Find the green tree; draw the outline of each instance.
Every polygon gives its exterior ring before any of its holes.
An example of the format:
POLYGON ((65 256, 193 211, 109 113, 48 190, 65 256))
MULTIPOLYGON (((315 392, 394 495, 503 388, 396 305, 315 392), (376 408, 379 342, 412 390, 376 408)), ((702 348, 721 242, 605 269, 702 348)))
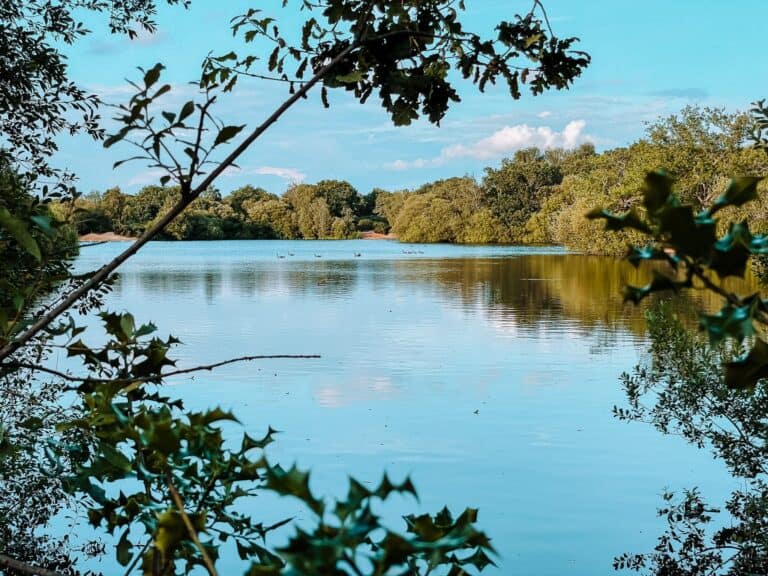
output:
POLYGON ((224 201, 228 203, 237 213, 245 213, 245 203, 255 201, 273 199, 274 195, 261 188, 256 188, 250 185, 246 185, 233 191, 224 198, 224 201))
MULTIPOLYGON (((66 571, 74 561, 65 542, 40 530, 69 503, 60 478, 48 469, 45 456, 48 440, 56 435, 56 426, 71 414, 61 402, 61 388, 58 382, 41 381, 35 370, 1 368, 0 373, 0 510, 0 552, 25 562, 37 562, 66 571)), ((17 174, 10 163, 0 157, 0 260, 2 267, 0 278, 0 333, 4 339, 12 338, 27 310, 36 303, 52 296, 60 285, 70 280, 69 262, 77 253, 77 238, 74 229, 52 217, 49 202, 43 202, 28 189, 29 182, 17 174), (22 225, 26 220, 34 224, 28 230, 22 225)), ((44 344, 48 335, 44 335, 18 353, 15 358, 30 362, 43 362, 49 355, 44 344)), ((72 459, 62 461, 62 469, 71 470, 72 459)))
MULTIPOLYGON (((108 19, 111 32, 135 36, 138 28, 152 31, 156 28, 152 18, 157 8, 157 1, 130 2, 125 0, 109 0, 98 2, 28 0, 23 2, 4 2, 0 8, 0 53, 4 54, 0 62, 0 120, 5 148, 9 151, 14 169, 30 181, 53 177, 61 178, 61 190, 65 190, 72 177, 52 168, 48 158, 58 149, 54 138, 60 134, 83 132, 97 139, 103 136, 97 112, 99 99, 67 78, 67 61, 61 49, 89 34, 89 30, 79 18, 84 10, 105 15, 108 19)), ((168 4, 188 4, 188 0, 166 0, 168 4)))
POLYGON ((464 177, 442 180, 425 185, 405 197, 403 204, 392 225, 392 230, 403 242, 463 242, 467 226, 473 214, 477 213, 483 206, 482 190, 472 178, 464 177))
POLYGON ((339 218, 344 215, 345 210, 355 213, 359 210, 360 198, 357 191, 352 185, 345 181, 333 180, 323 180, 314 185, 316 195, 325 199, 332 216, 339 218))
POLYGON ((512 159, 504 159, 499 169, 486 168, 482 184, 486 204, 506 229, 506 237, 512 242, 520 243, 524 236, 524 227, 531 216, 539 211, 544 200, 550 195, 552 187, 562 182, 562 173, 558 164, 551 161, 553 155, 546 155, 535 147, 517 151, 512 159))
POLYGON ((257 237, 265 238, 292 239, 299 238, 299 229, 295 212, 287 201, 275 196, 269 199, 254 201, 247 201, 243 206, 249 220, 259 231, 257 237))
POLYGON ((381 190, 377 192, 374 213, 385 220, 391 225, 397 220, 398 216, 404 205, 407 197, 410 193, 406 191, 396 192, 390 192, 381 190))
POLYGON ((126 195, 122 193, 119 187, 115 187, 105 191, 101 198, 101 206, 105 215, 109 220, 114 232, 116 223, 121 222, 123 218, 123 211, 126 205, 127 201, 126 195))
POLYGON ((320 239, 330 237, 333 217, 326 198, 320 192, 316 186, 307 184, 300 184, 290 187, 283 196, 284 200, 289 204, 296 215, 296 221, 301 237, 307 239, 320 239))
POLYGON ((752 174, 765 167, 764 156, 759 151, 746 149, 747 140, 751 129, 751 121, 747 113, 728 114, 722 109, 687 105, 681 112, 661 119, 647 126, 648 142, 657 149, 658 157, 656 166, 648 167, 648 170, 661 166, 677 179, 681 192, 681 200, 702 207, 714 201, 731 175, 752 174))
MULTIPOLYGON (((446 509, 435 516, 406 517, 406 534, 399 534, 380 523, 372 508, 395 492, 413 493, 409 480, 397 486, 385 477, 374 491, 352 480, 347 498, 329 506, 309 490, 309 475, 295 468, 284 470, 254 453, 270 439, 269 431, 262 440, 244 438, 240 449, 225 444, 219 423, 233 418, 219 409, 191 413, 153 388, 174 372, 168 353, 176 340, 153 337, 154 325, 136 326, 131 314, 100 313, 110 341, 94 349, 75 337, 83 330, 72 323, 61 328, 69 355, 82 361, 85 375, 61 372, 39 364, 22 362, 19 355, 81 299, 103 288, 111 273, 212 188, 217 178, 268 128, 319 83, 324 102, 330 89, 344 89, 363 102, 375 92, 396 125, 405 125, 422 115, 437 124, 459 96, 448 73, 452 67, 482 90, 489 81, 505 80, 513 97, 520 97, 520 87, 527 85, 533 94, 570 85, 589 61, 587 56, 571 48, 576 40, 553 37, 536 1, 530 13, 499 24, 495 40, 465 31, 453 0, 411 0, 385 4, 364 0, 329 0, 319 3, 299 3, 309 11, 300 41, 293 45, 272 21, 253 9, 234 20, 234 31, 257 47, 257 54, 211 56, 203 66, 200 100, 156 115, 156 100, 172 88, 160 82, 163 66, 147 69, 132 98, 118 110, 119 131, 104 141, 107 147, 126 139, 142 143, 144 160, 166 171, 159 188, 143 191, 128 201, 122 216, 130 223, 155 219, 135 243, 38 314, 25 309, 23 317, 7 325, 0 350, 0 369, 7 375, 26 368, 76 383, 83 416, 56 429, 83 433, 85 450, 73 475, 67 477, 68 486, 81 497, 93 524, 121 532, 116 557, 131 572, 139 561, 145 574, 177 573, 200 566, 214 576, 220 547, 217 530, 224 526, 251 573, 273 574, 392 573, 427 573, 442 568, 455 574, 484 568, 489 562, 490 541, 474 527, 478 513, 470 509, 455 519, 446 509), (233 89, 239 74, 250 73, 254 62, 265 62, 264 73, 289 82, 292 95, 223 159, 211 166, 211 155, 235 138, 245 126, 216 124, 211 109, 219 92, 233 89), (297 528, 288 544, 274 553, 258 542, 270 528, 234 514, 235 501, 259 488, 300 499, 312 513, 312 526, 297 528), (179 198, 163 216, 156 217, 170 193, 179 198), (142 485, 142 491, 121 492, 127 481, 142 485), (264 44, 270 45, 270 57, 261 59, 264 44), (133 542, 133 532, 144 533, 141 541, 133 542), (190 158, 184 165, 176 158, 190 158)), ((40 244, 28 235, 27 221, 6 219, 1 225, 22 249, 37 257, 40 244)), ((330 229, 330 211, 324 198, 312 197, 314 229, 330 229)), ((2 564, 18 570, 19 564, 0 554, 2 564)))
POLYGON ((115 228, 117 232, 133 235, 143 234, 149 223, 156 219, 170 197, 180 197, 180 191, 179 187, 151 186, 144 186, 137 194, 128 196, 125 204, 121 213, 121 217, 115 228))
POLYGON ((331 230, 332 237, 335 239, 345 239, 356 238, 358 235, 354 216, 351 208, 346 206, 342 212, 341 217, 337 217, 333 219, 331 230))
POLYGON ((625 553, 614 560, 616 569, 629 568, 649 575, 668 574, 687 576, 706 574, 740 575, 761 573, 768 561, 768 546, 766 542, 768 487, 768 452, 765 415, 768 411, 768 392, 765 381, 759 382, 753 390, 735 389, 726 384, 723 368, 742 351, 739 346, 712 345, 700 334, 691 333, 672 312, 668 304, 651 309, 647 315, 651 346, 649 365, 637 366, 631 373, 622 375, 622 384, 627 397, 627 406, 614 408, 615 415, 621 420, 651 424, 661 433, 681 437, 694 446, 709 450, 739 481, 740 487, 731 494, 724 506, 708 504, 697 489, 686 490, 681 494, 665 493, 658 514, 668 525, 653 552, 642 554, 625 553))

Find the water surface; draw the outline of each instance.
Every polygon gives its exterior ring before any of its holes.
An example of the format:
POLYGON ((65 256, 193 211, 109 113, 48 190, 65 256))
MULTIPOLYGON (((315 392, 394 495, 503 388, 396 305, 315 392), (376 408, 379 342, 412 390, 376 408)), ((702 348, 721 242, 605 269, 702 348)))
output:
MULTIPOLYGON (((397 515, 410 511, 436 511, 444 504, 459 512, 464 506, 480 507, 481 526, 490 534, 499 553, 497 574, 582 575, 609 574, 615 554, 650 550, 662 526, 654 516, 663 489, 699 485, 705 494, 723 495, 731 485, 726 473, 705 454, 639 424, 620 423, 611 417, 611 406, 623 403, 617 376, 645 358, 642 312, 620 303, 620 288, 627 282, 643 282, 645 274, 612 259, 570 255, 557 248, 414 246, 385 241, 289 242, 213 242, 151 243, 124 266, 107 306, 134 312, 138 321, 155 321, 161 334, 172 333, 185 343, 177 352, 182 367, 251 354, 321 354, 321 359, 237 364, 174 382, 174 390, 191 409, 219 405, 233 409, 251 435, 263 434, 268 424, 284 432, 270 449, 271 459, 313 468, 313 489, 328 494, 343 494, 348 473, 373 484, 385 470, 397 480, 410 473, 420 492, 421 502, 401 501, 384 511, 393 526, 402 526, 397 515)), ((77 264, 80 271, 96 268, 124 246, 110 244, 85 248, 77 264)), ((252 508, 266 523, 286 513, 302 513, 295 504, 266 502, 252 508)))

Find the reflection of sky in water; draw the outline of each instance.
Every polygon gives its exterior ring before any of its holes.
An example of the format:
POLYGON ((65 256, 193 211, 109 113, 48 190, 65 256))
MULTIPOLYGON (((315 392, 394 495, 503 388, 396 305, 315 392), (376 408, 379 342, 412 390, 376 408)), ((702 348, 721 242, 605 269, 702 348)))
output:
MULTIPOLYGON (((433 246, 410 247, 390 242, 355 241, 347 242, 270 242, 152 243, 126 265, 108 306, 135 312, 138 321, 155 321, 162 334, 173 333, 185 343, 177 352, 182 367, 250 354, 319 353, 320 360, 276 361, 234 365, 175 382, 190 409, 220 404, 235 411, 250 434, 261 435, 268 424, 284 431, 270 451, 272 459, 313 467, 315 489, 331 494, 341 492, 347 473, 373 483, 385 469, 396 477, 411 473, 423 498, 420 504, 401 502, 384 513, 399 527, 398 514, 414 509, 436 511, 445 503, 457 510, 463 505, 479 506, 481 520, 501 554, 502 573, 549 575, 609 573, 613 555, 650 549, 660 528, 654 514, 662 489, 698 485, 706 493, 723 494, 728 479, 706 455, 640 425, 622 424, 612 418, 611 407, 623 402, 617 376, 642 358, 642 313, 620 304, 620 288, 626 281, 643 281, 642 274, 615 261, 562 254, 560 250, 433 246)), ((116 244, 84 249, 79 268, 95 268, 120 248, 116 244)), ((253 512, 276 518, 283 509, 296 514, 295 506, 264 499, 253 512)))

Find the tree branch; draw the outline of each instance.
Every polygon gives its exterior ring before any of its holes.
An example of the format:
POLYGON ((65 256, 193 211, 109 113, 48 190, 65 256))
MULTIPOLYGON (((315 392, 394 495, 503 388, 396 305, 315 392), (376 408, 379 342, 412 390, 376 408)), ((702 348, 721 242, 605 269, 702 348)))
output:
POLYGON ((234 358, 207 365, 203 365, 159 374, 152 376, 129 378, 98 378, 74 376, 64 372, 28 362, 10 362, 6 364, 0 364, 0 368, 20 369, 26 369, 43 372, 72 382, 113 383, 125 382, 126 383, 145 382, 202 371, 211 371, 216 368, 235 363, 267 359, 320 359, 321 355, 294 355, 283 354, 279 355, 256 355, 234 358))
POLYGON ((123 263, 138 252, 144 245, 155 237, 189 205, 199 194, 205 190, 230 166, 269 128, 289 109, 301 99, 341 61, 359 45, 354 41, 329 62, 310 80, 280 106, 233 151, 186 197, 182 196, 180 201, 128 248, 96 272, 88 281, 65 297, 60 303, 42 316, 23 332, 0 349, 0 361, 4 360, 46 328, 50 323, 67 310, 77 301, 104 281, 123 263))
POLYGON ((184 508, 184 504, 180 496, 173 483, 171 473, 166 471, 167 483, 168 487, 173 500, 180 514, 187 529, 188 534, 198 549, 201 555, 206 568, 211 576, 218 576, 216 569, 210 557, 197 536, 197 532, 192 523, 184 508))

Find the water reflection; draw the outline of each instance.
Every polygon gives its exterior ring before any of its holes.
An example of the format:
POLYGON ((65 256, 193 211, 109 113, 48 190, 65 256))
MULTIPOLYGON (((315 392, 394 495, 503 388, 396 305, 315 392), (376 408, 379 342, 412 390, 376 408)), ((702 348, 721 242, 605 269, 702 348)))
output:
MULTIPOLYGON (((212 303, 225 291, 231 291, 243 297, 260 297, 277 293, 290 298, 344 298, 361 291, 381 291, 404 285, 420 291, 427 291, 450 306, 460 306, 466 311, 481 314, 498 327, 520 330, 538 330, 555 326, 557 322, 575 323, 578 330, 591 332, 598 328, 625 329, 638 336, 645 332, 643 309, 622 302, 621 289, 627 284, 640 285, 649 281, 648 268, 637 269, 620 259, 577 255, 533 255, 506 258, 472 258, 401 260, 282 262, 258 261, 233 265, 207 265, 165 271, 142 267, 124 272, 117 287, 118 291, 127 284, 145 295, 178 295, 202 293, 208 303, 212 303)), ((693 292, 676 299, 678 308, 687 313, 698 307, 713 309, 719 301, 706 292, 693 292)), ((745 293, 756 290, 756 282, 751 278, 740 288, 745 293)), ((610 345, 612 331, 601 334, 604 345, 610 345)))
MULTIPOLYGON (((657 437, 654 431, 615 422, 610 409, 622 401, 617 375, 635 365, 645 349, 643 310, 621 304, 622 284, 646 282, 648 274, 614 259, 568 255, 559 250, 488 247, 423 246, 423 255, 403 255, 399 244, 355 242, 321 243, 216 242, 206 243, 150 244, 124 266, 119 286, 106 303, 109 308, 133 311, 141 322, 152 320, 162 334, 173 333, 185 343, 175 353, 181 368, 249 354, 318 353, 320 360, 236 364, 189 379, 176 379, 168 390, 180 395, 190 410, 219 405, 234 410, 250 434, 258 437, 268 425, 285 431, 270 449, 276 462, 312 467, 316 491, 335 495, 350 473, 366 481, 378 478, 384 470, 398 478, 411 473, 421 492, 420 511, 427 512, 447 504, 455 510, 468 505, 481 509, 481 522, 501 554, 497 574, 586 575, 611 573, 611 558, 624 551, 652 549, 659 527, 653 513, 661 487, 697 484, 719 494, 725 481, 703 454, 657 437), (275 253, 297 255, 278 260, 275 253)), ((84 252, 78 266, 95 269, 120 247, 97 246, 84 252)), ((388 510, 394 527, 402 520, 395 510, 388 510)), ((678 304, 679 311, 695 302, 678 304)))

